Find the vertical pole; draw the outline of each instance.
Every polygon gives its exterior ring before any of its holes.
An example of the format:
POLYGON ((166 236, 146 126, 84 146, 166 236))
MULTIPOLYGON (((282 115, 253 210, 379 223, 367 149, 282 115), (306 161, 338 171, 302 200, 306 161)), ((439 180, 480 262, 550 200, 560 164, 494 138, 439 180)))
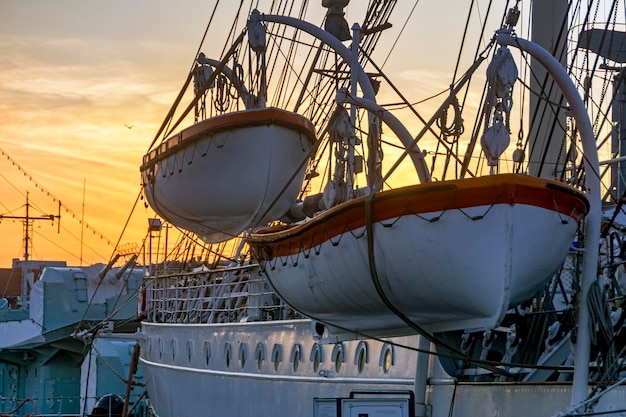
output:
POLYGON ((151 228, 149 231, 149 244, 148 263, 148 269, 149 275, 152 275, 153 270, 152 263, 152 248, 153 232, 151 228))
POLYGON ((128 417, 128 409, 132 387, 132 378, 137 370, 138 361, 139 357, 140 347, 139 343, 135 343, 130 362, 129 369, 128 378, 126 382, 126 388, 122 413, 122 417, 128 417))
POLYGON ((453 415, 454 407, 453 399, 457 381, 456 379, 447 374, 438 357, 433 357, 431 364, 431 377, 429 381, 431 388, 430 404, 431 408, 430 417, 450 417, 453 415))
POLYGON ((168 246, 168 240, 169 228, 169 224, 166 224, 165 227, 166 231, 165 236, 165 241, 164 256, 163 265, 164 263, 163 269, 163 273, 167 275, 167 266, 168 246))
MULTIPOLYGON (((353 104, 350 107, 350 121, 353 128, 351 137, 349 138, 348 151, 347 187, 350 198, 354 197, 353 192, 354 188, 355 166, 356 126, 356 120, 357 106, 353 104)), ((358 54, 360 38, 360 26, 355 23, 352 27, 353 35, 351 49, 352 54, 351 75, 351 82, 350 93, 352 97, 357 97, 358 76, 357 69, 359 67, 358 58, 358 54)))
POLYGON ((29 203, 29 195, 27 191, 26 198, 26 203, 25 207, 26 211, 25 222, 25 227, 24 250, 24 258, 25 262, 27 262, 29 258, 29 239, 30 241, 29 232, 29 223, 30 225, 29 208, 30 204, 29 203))
POLYGON ((27 273, 29 266, 29 244, 30 238, 29 234, 30 224, 31 220, 29 216, 29 195, 27 191, 26 198, 26 214, 24 224, 25 228, 24 239, 24 261, 22 265, 22 308, 27 310, 28 306, 28 296, 27 277, 27 273))
POLYGON ((262 52, 257 54, 258 59, 261 60, 261 83, 259 95, 259 108, 266 108, 267 83, 266 66, 266 53, 265 48, 262 52))
POLYGON ((418 350, 416 369, 415 379, 414 383, 415 417, 426 417, 426 395, 428 376, 429 364, 431 355, 427 352, 430 351, 430 343, 424 336, 420 335, 418 344, 419 352, 418 350))

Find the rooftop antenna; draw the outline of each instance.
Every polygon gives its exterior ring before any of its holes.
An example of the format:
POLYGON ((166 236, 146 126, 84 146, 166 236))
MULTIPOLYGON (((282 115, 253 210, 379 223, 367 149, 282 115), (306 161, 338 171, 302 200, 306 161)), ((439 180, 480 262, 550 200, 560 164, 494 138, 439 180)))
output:
MULTIPOLYGON (((26 210, 25 216, 0 215, 0 221, 3 219, 14 219, 22 221, 24 225, 24 260, 22 264, 22 307, 26 310, 28 295, 28 281, 27 276, 29 256, 29 249, 31 246, 31 237, 34 231, 32 231, 34 222, 38 220, 48 220, 54 222, 55 218, 60 220, 60 214, 61 202, 59 201, 59 210, 57 215, 47 214, 36 216, 30 216, 30 205, 27 191, 26 197, 25 212, 26 210)), ((57 225, 60 231, 60 221, 57 225)))

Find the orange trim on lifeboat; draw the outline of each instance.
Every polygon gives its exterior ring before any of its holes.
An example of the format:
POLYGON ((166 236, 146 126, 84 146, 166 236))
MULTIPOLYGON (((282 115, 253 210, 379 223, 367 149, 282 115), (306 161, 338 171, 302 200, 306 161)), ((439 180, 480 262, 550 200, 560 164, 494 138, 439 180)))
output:
MULTIPOLYGON (((404 215, 412 215, 438 212, 447 210, 499 204, 525 204, 552 210, 578 221, 584 217, 589 209, 589 204, 583 193, 565 184, 550 180, 532 177, 520 174, 500 174, 497 175, 456 180, 426 183, 380 192, 373 197, 371 205, 372 222, 380 222, 397 218, 404 215)), ((281 230, 275 227, 260 229, 248 236, 247 240, 257 256, 263 259, 291 255, 307 250, 343 233, 365 226, 365 204, 367 197, 360 197, 327 210, 309 221, 281 230)))
POLYGON ((312 144, 316 139, 315 127, 311 121, 300 114, 277 108, 264 108, 262 109, 254 109, 228 113, 209 118, 199 122, 166 139, 157 147, 143 157, 144 164, 140 167, 141 172, 154 165, 159 161, 202 138, 221 131, 235 128, 265 125, 280 125, 305 134, 312 144))

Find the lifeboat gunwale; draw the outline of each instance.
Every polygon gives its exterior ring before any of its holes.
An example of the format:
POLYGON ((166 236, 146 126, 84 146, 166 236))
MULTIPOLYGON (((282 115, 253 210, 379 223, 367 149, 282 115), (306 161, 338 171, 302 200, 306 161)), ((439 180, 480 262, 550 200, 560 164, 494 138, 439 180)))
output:
POLYGON ((161 161, 176 153, 201 139, 216 133, 236 127, 246 127, 264 125, 278 125, 288 127, 306 135, 311 144, 315 142, 316 138, 315 127, 311 121, 300 114, 273 107, 259 109, 251 109, 223 114, 206 119, 186 128, 165 140, 158 146, 146 154, 143 159, 143 163, 140 167, 141 172, 150 170, 161 161))
MULTIPOLYGON (((406 215, 410 215, 496 204, 528 204, 548 209, 573 218, 578 221, 584 217, 589 209, 589 202, 584 194, 571 186, 547 179, 533 177, 523 174, 500 174, 496 175, 418 184, 380 192, 372 197, 372 222, 376 223, 406 215), (562 196, 558 205, 554 198, 555 192, 562 196), (424 200, 424 194, 432 194, 435 198, 424 200), (403 200, 405 204, 398 204, 398 200, 403 200)), ((364 209, 368 196, 363 196, 334 207, 303 223, 292 226, 277 226, 258 229, 246 237, 248 242, 256 251, 261 260, 278 256, 291 255, 322 243, 345 232, 365 226, 364 209), (305 237, 309 247, 302 247, 305 237), (323 227, 322 233, 316 231, 323 227)))

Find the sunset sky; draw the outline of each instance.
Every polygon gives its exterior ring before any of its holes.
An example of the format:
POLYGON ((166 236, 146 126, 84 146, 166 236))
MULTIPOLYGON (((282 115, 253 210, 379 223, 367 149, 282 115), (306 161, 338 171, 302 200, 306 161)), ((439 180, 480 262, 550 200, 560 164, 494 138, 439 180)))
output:
MULTIPOLYGON (((140 192, 139 166, 141 159, 180 88, 192 63, 215 2, 207 0, 64 0, 46 1, 24 0, 0 0, 0 200, 0 213, 4 216, 24 216, 27 192, 31 216, 58 215, 61 200, 61 221, 35 220, 31 259, 65 260, 72 265, 107 262, 118 240, 124 245, 141 245, 147 228, 147 218, 154 214, 140 201, 123 236, 119 237, 140 192)), ((409 21, 401 42, 396 46, 385 67, 412 100, 418 101, 446 88, 450 82, 460 42, 460 29, 451 33, 444 25, 463 27, 469 5, 451 10, 437 0, 421 0, 409 21), (441 42, 419 41, 441 38, 441 42)), ((0 221, 0 267, 9 267, 13 258, 23 258, 23 222, 6 218, 0 221)), ((389 37, 395 39, 415 3, 401 1, 395 14, 397 23, 389 37)), ((348 22, 360 21, 365 1, 348 6, 348 22)), ((219 12, 227 16, 238 1, 221 1, 219 12)), ((219 53, 223 44, 212 39, 208 42, 219 53)), ((325 10, 315 5, 320 10, 316 24, 320 22, 325 10)), ((215 22, 230 23, 228 18, 215 22)))

